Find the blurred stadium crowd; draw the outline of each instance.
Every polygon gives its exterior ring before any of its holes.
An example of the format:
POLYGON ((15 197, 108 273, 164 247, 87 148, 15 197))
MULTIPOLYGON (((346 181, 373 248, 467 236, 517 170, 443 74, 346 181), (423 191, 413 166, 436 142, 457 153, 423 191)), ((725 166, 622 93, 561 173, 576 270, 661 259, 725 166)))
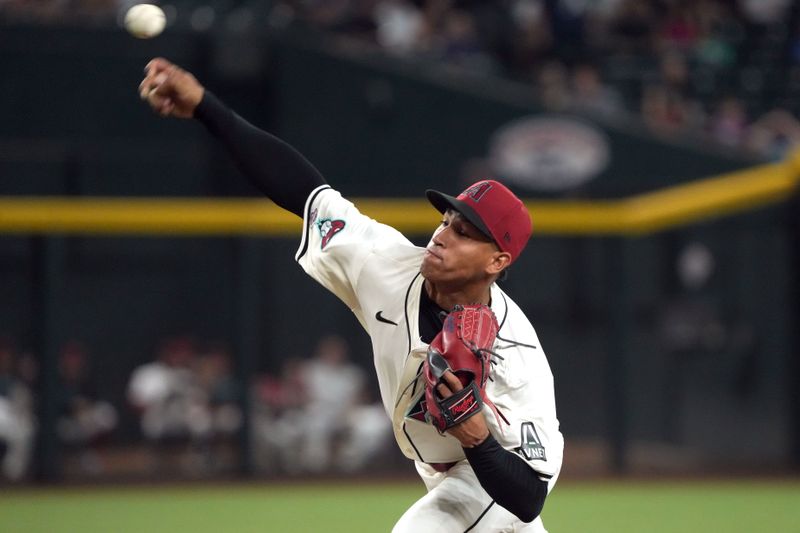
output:
MULTIPOLYGON (((67 477, 131 475, 132 471, 149 476, 174 475, 204 476, 233 473, 237 467, 237 437, 243 425, 242 394, 249 393, 253 461, 257 472, 270 475, 292 475, 358 472, 390 449, 390 426, 381 404, 371 400, 375 395, 361 368, 350 360, 348 343, 341 336, 322 337, 312 357, 289 357, 278 374, 263 373, 252 377, 245 392, 232 372, 231 355, 223 343, 198 343, 187 337, 165 338, 156 349, 154 359, 132 369, 121 404, 98 391, 102 378, 93 371, 91 349, 75 339, 64 344, 59 355, 58 417, 56 432, 64 455, 63 469, 67 477), (137 426, 131 435, 130 428, 121 427, 127 420, 137 426), (136 464, 118 464, 117 455, 136 464)), ((0 343, 0 481, 20 481, 31 477, 37 428, 36 392, 38 375, 34 356, 20 351, 8 337, 0 343)))
MULTIPOLYGON (((584 112, 607 119, 636 118, 654 133, 667 136, 702 136, 708 141, 770 159, 782 158, 788 148, 800 143, 800 98, 800 7, 789 0, 441 0, 209 0, 202 2, 178 0, 162 3, 172 26, 204 31, 220 27, 233 31, 256 33, 293 26, 336 35, 368 53, 377 48, 392 54, 443 64, 477 73, 514 79, 531 85, 546 108, 555 112, 584 112)), ((125 0, 0 0, 0 15, 4 20, 61 23, 71 18, 82 23, 109 24, 135 1, 125 0)))

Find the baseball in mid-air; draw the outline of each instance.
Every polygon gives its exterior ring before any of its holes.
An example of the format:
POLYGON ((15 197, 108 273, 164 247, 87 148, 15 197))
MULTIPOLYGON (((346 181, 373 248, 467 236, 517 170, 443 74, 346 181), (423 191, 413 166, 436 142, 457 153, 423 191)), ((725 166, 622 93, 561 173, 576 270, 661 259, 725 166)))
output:
POLYGON ((136 4, 129 9, 124 18, 124 25, 127 31, 135 37, 143 39, 151 38, 160 34, 164 29, 166 22, 166 17, 164 11, 158 6, 151 4, 136 4))

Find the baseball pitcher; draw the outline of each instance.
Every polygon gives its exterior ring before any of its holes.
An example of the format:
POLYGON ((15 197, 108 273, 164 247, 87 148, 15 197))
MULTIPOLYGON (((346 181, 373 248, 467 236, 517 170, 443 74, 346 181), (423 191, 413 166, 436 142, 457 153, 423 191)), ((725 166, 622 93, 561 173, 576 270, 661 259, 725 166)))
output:
POLYGON ((139 94, 159 115, 197 119, 226 147, 246 177, 279 206, 303 218, 303 231, 295 259, 308 274, 341 299, 352 311, 371 338, 380 393, 400 450, 414 463, 429 492, 403 514, 393 528, 394 533, 447 532, 545 532, 540 513, 562 467, 563 440, 556 414, 552 373, 532 325, 511 298, 495 283, 523 251, 531 232, 531 220, 523 203, 501 183, 489 179, 477 182, 455 197, 429 189, 427 197, 442 218, 425 249, 414 245, 398 231, 369 218, 332 188, 309 162, 290 145, 244 121, 206 89, 189 73, 159 57, 147 65, 139 94))

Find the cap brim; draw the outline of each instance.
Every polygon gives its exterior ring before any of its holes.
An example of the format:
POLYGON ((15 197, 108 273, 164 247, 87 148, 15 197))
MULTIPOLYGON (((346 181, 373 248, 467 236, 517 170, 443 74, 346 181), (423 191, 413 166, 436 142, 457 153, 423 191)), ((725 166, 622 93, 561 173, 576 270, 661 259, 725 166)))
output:
POLYGON ((496 241, 483 221, 469 204, 454 197, 435 190, 427 189, 426 195, 431 204, 442 214, 448 209, 453 209, 459 213, 477 228, 488 238, 494 241, 496 241))

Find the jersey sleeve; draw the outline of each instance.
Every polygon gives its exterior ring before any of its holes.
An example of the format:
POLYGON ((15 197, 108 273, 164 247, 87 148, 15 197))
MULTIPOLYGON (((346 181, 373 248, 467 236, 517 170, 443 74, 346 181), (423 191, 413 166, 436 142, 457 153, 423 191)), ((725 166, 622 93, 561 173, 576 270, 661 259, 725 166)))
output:
POLYGON ((303 236, 295 258, 305 272, 334 294, 353 310, 359 308, 358 280, 362 270, 375 251, 386 250, 398 245, 414 247, 409 240, 395 229, 380 223, 360 213, 353 203, 343 198, 340 193, 324 184, 311 192, 304 208, 303 236))
POLYGON ((536 471, 540 478, 552 486, 561 469, 564 443, 556 414, 553 379, 548 363, 532 327, 522 338, 535 343, 529 346, 516 346, 498 352, 503 355, 505 364, 503 384, 494 390, 492 395, 496 405, 508 422, 499 424, 493 433, 500 444, 506 449, 518 454, 536 471))

